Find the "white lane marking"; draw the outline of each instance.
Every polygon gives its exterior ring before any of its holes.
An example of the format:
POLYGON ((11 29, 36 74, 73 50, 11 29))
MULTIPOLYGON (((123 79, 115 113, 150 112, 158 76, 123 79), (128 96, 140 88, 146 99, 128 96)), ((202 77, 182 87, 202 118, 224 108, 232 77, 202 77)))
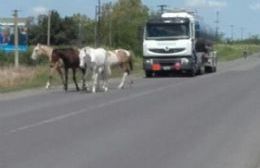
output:
POLYGON ((105 103, 100 104, 96 106, 91 106, 87 108, 81 109, 80 110, 69 113, 55 117, 45 120, 32 124, 17 128, 10 131, 8 132, 11 133, 17 133, 17 132, 33 128, 47 124, 53 123, 76 115, 84 113, 89 110, 92 110, 101 108, 115 104, 121 102, 126 101, 140 97, 148 95, 153 93, 158 92, 162 90, 177 86, 178 85, 182 84, 183 83, 178 83, 174 85, 170 85, 162 87, 161 87, 151 90, 143 92, 142 92, 125 97, 109 101, 105 103))
MULTIPOLYGON (((33 128, 58 121, 80 114, 84 113, 89 110, 92 110, 105 107, 108 106, 121 102, 126 101, 133 99, 151 94, 157 92, 174 87, 178 87, 179 85, 183 85, 183 81, 178 81, 180 82, 169 85, 146 91, 135 94, 125 97, 109 101, 105 103, 100 104, 95 106, 90 106, 86 108, 78 110, 79 111, 72 112, 62 115, 45 120, 32 124, 14 129, 8 132, 11 133, 17 133, 17 132, 33 128)), ((195 78, 190 78, 193 80, 185 80, 185 83, 191 83, 195 81, 221 74, 226 73, 223 71, 221 72, 215 73, 199 76, 198 76, 195 78)))

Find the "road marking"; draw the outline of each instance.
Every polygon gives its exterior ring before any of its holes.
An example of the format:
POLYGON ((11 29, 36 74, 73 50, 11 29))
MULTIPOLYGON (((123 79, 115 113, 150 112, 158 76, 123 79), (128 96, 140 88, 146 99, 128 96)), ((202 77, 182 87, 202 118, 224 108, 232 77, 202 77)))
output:
MULTIPOLYGON (((17 132, 33 128, 47 124, 53 123, 76 115, 84 113, 89 110, 93 110, 101 108, 112 105, 118 103, 126 101, 133 99, 151 94, 157 92, 174 87, 178 87, 179 85, 183 85, 183 81, 178 81, 180 82, 169 85, 146 91, 135 94, 125 97, 109 101, 105 103, 100 104, 95 106, 90 106, 86 108, 80 110, 55 117, 32 124, 17 128, 10 131, 8 132, 11 133, 17 133, 17 132)), ((196 80, 200 80, 206 78, 213 77, 211 76, 219 75, 225 73, 225 71, 221 71, 221 72, 214 73, 201 76, 197 76, 196 78, 190 78, 193 80, 185 80, 185 83, 191 83, 195 81, 196 80)))
POLYGON ((112 105, 118 103, 126 101, 133 99, 151 94, 157 92, 174 87, 178 86, 178 85, 182 84, 181 81, 180 83, 169 85, 162 87, 161 87, 147 91, 138 93, 139 94, 135 94, 125 97, 124 97, 106 102, 95 106, 92 106, 72 112, 62 115, 58 116, 45 120, 32 124, 17 128, 10 131, 8 132, 11 133, 17 133, 17 132, 33 128, 47 124, 53 123, 70 117, 75 116, 79 114, 85 113, 86 111, 91 110, 97 109, 112 105))
MULTIPOLYGON (((92 110, 105 107, 108 106, 121 102, 126 101, 140 97, 144 96, 167 89, 174 87, 178 87, 178 86, 183 84, 183 81, 178 82, 180 83, 176 83, 162 87, 142 92, 125 97, 109 101, 105 103, 100 104, 96 106, 91 106, 80 110, 55 117, 32 124, 17 128, 10 131, 8 132, 11 133, 17 133, 17 132, 33 128, 58 121, 74 116, 80 114, 84 113, 89 110, 92 110)), ((190 78, 193 80, 188 80, 184 82, 186 83, 191 83, 195 81, 195 80, 199 80, 210 77, 222 74, 227 72, 228 71, 232 70, 233 65, 231 68, 228 68, 225 70, 218 71, 217 73, 207 74, 208 75, 199 76, 195 78, 190 78)))

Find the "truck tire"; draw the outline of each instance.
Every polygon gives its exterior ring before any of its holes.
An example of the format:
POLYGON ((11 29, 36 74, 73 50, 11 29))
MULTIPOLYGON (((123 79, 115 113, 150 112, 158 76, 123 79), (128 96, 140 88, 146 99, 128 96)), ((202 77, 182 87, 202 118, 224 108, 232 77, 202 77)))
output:
POLYGON ((205 70, 206 72, 205 68, 206 69, 204 65, 200 66, 200 68, 198 72, 199 75, 201 75, 205 74, 205 70))
POLYGON ((194 65, 192 68, 192 69, 189 70, 188 73, 189 76, 192 77, 196 76, 196 73, 197 71, 194 65))
POLYGON ((151 71, 145 71, 145 76, 146 78, 150 78, 153 77, 153 72, 151 71))
POLYGON ((213 71, 214 73, 217 72, 217 67, 215 66, 214 65, 212 73, 213 71))
POLYGON ((206 67, 206 72, 209 73, 213 73, 217 71, 217 67, 215 66, 213 67, 206 67))

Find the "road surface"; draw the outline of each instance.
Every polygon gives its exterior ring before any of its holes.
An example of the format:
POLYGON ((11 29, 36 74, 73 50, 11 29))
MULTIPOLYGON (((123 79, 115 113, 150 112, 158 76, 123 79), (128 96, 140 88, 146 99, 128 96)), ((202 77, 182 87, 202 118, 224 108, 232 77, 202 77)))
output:
POLYGON ((256 55, 246 60, 239 60, 221 64, 217 73, 194 77, 169 77, 152 79, 136 78, 132 87, 121 90, 112 89, 107 93, 87 94, 89 93, 70 91, 66 93, 60 89, 53 89, 49 91, 39 91, 23 92, 12 94, 2 94, 0 100, 0 168, 258 168, 260 159, 260 57, 256 55))

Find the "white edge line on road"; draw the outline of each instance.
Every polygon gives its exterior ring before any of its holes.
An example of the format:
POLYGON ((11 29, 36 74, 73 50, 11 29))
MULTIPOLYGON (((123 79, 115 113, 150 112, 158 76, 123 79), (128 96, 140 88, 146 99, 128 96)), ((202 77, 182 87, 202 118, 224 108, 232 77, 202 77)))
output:
POLYGON ((105 103, 100 104, 96 106, 91 106, 87 108, 81 109, 77 111, 72 112, 62 115, 45 120, 32 124, 17 128, 10 131, 8 132, 11 133, 17 133, 17 132, 33 128, 47 124, 53 123, 76 115, 84 113, 89 110, 92 110, 101 108, 115 104, 121 102, 126 101, 140 97, 148 95, 153 93, 158 92, 162 90, 177 86, 178 85, 183 83, 178 83, 174 85, 170 85, 147 91, 121 98, 109 101, 105 103))
MULTIPOLYGON (((96 106, 93 106, 86 108, 73 112, 72 112, 62 115, 38 122, 34 124, 32 124, 14 129, 8 132, 11 133, 17 133, 17 132, 33 128, 43 125, 56 122, 67 118, 73 116, 84 113, 89 110, 92 110, 105 107, 105 106, 109 106, 113 104, 129 100, 148 95, 159 91, 173 87, 174 87, 184 84, 182 82, 178 83, 177 83, 151 90, 147 91, 121 98, 110 101, 109 102, 100 104, 96 106)), ((219 71, 219 72, 201 76, 195 77, 197 78, 192 78, 193 80, 188 80, 188 82, 192 82, 195 80, 201 80, 199 79, 211 77, 213 76, 222 74, 226 72, 227 71, 219 71)))

